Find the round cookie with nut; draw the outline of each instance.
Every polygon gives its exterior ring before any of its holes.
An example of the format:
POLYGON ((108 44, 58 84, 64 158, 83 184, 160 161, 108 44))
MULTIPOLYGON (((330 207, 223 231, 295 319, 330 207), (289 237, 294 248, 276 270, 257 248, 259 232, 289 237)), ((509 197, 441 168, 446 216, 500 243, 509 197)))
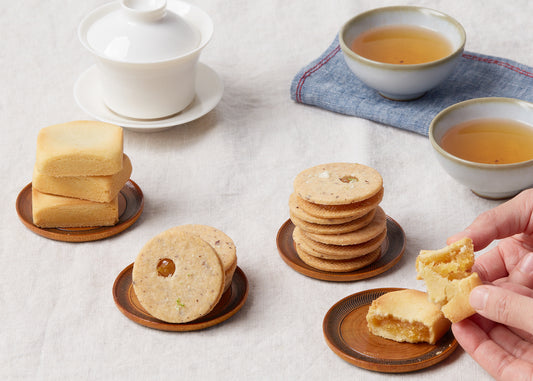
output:
POLYGON ((211 245, 219 256, 225 273, 225 282, 224 291, 228 289, 231 284, 234 272, 237 266, 236 247, 232 239, 220 230, 210 226, 197 224, 189 224, 185 225, 181 225, 168 230, 172 231, 183 231, 197 235, 211 245))
POLYGON ((296 195, 295 197, 295 201, 299 208, 308 214, 322 219, 333 218, 351 218, 353 219, 361 217, 377 207, 382 200, 384 192, 383 187, 376 194, 367 199, 361 201, 348 204, 336 205, 325 205, 309 202, 296 195))
POLYGON ((307 236, 299 227, 295 227, 293 234, 293 240, 296 247, 301 246, 309 254, 320 258, 329 259, 349 259, 359 257, 367 254, 381 246, 386 237, 387 232, 385 230, 374 238, 366 242, 360 244, 343 246, 339 245, 324 244, 319 242, 314 241, 307 236))
POLYGON ((318 234, 310 232, 305 232, 307 237, 316 242, 327 244, 344 246, 349 245, 353 245, 367 242, 382 233, 386 228, 386 215, 382 208, 378 206, 371 223, 357 230, 351 232, 340 234, 318 234))
POLYGON ((349 272, 357 270, 371 264, 379 259, 381 252, 381 248, 379 247, 368 254, 357 258, 340 260, 335 260, 320 258, 314 256, 307 253, 301 247, 297 247, 297 253, 300 259, 309 266, 310 266, 319 270, 331 272, 349 272))
POLYGON ((152 316, 163 321, 173 323, 183 323, 192 321, 210 312, 221 298, 225 280, 224 271, 220 258, 214 249, 206 242, 196 235, 180 231, 167 230, 154 237, 146 243, 139 253, 133 265, 132 282, 135 293, 140 303, 152 316))
POLYGON ((383 180, 379 172, 372 168, 365 165, 354 163, 330 163, 309 168, 299 173, 294 180, 294 190, 299 197, 312 203, 324 205, 342 205, 357 202, 368 199, 380 191, 383 186, 383 180))
POLYGON ((304 221, 311 223, 319 224, 324 225, 336 225, 341 224, 352 221, 358 217, 329 218, 316 217, 310 214, 305 211, 298 205, 298 201, 303 200, 297 196, 296 193, 292 193, 289 197, 289 209, 291 214, 304 221))
POLYGON ((363 228, 372 222, 376 209, 374 209, 365 215, 354 220, 345 223, 333 225, 328 225, 312 223, 303 220, 294 215, 291 211, 290 218, 294 225, 299 227, 307 233, 311 233, 329 235, 334 235, 352 232, 363 228))

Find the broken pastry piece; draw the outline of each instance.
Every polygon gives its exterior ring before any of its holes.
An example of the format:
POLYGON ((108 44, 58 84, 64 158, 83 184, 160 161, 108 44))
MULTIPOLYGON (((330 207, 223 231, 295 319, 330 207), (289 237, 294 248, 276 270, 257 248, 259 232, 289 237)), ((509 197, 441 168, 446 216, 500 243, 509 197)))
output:
POLYGON ((477 273, 471 271, 475 259, 472 241, 468 238, 464 238, 446 247, 438 250, 421 250, 416 261, 417 279, 424 279, 428 294, 431 301, 441 306, 441 310, 448 319, 453 323, 460 321, 474 314, 475 310, 470 306, 469 297, 471 290, 482 283, 477 273))
POLYGON ((378 336, 400 342, 407 342, 411 343, 426 342, 434 345, 448 330, 450 326, 449 320, 445 318, 439 307, 430 301, 426 293, 418 290, 407 289, 387 293, 376 299, 372 303, 366 316, 368 327, 371 333, 378 336))

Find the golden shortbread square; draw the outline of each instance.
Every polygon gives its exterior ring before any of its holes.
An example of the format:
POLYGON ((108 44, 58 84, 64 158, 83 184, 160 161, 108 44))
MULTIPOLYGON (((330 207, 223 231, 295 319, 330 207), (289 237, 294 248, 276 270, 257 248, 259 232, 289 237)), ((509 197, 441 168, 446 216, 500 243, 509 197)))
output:
POLYGON ((37 137, 36 160, 35 166, 40 173, 51 176, 96 176, 111 175, 117 173, 122 169, 123 155, 123 128, 112 124, 95 121, 74 121, 50 126, 41 129, 37 137))
POLYGON ((118 203, 118 196, 108 203, 103 203, 53 195, 42 193, 33 188, 32 191, 32 207, 33 223, 37 226, 44 228, 65 227, 81 227, 104 226, 111 226, 117 223, 119 218, 118 203))
POLYGON ((114 199, 130 177, 132 170, 132 166, 128 156, 123 154, 123 168, 116 174, 104 176, 66 176, 60 177, 47 175, 40 172, 34 167, 32 183, 32 187, 43 193, 76 198, 98 202, 109 202, 114 199))

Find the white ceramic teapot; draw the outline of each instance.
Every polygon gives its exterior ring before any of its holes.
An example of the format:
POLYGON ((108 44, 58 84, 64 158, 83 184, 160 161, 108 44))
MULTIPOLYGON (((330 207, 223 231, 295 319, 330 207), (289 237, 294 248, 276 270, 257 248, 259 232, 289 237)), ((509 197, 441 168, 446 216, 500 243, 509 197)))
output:
POLYGON ((163 118, 180 112, 192 102, 195 96, 196 68, 201 51, 208 44, 213 32, 213 24, 211 18, 199 8, 178 0, 120 0, 102 6, 96 9, 83 19, 78 28, 78 34, 83 46, 89 50, 96 59, 99 71, 103 94, 103 100, 107 107, 116 113, 129 118, 142 119, 152 119, 163 118))

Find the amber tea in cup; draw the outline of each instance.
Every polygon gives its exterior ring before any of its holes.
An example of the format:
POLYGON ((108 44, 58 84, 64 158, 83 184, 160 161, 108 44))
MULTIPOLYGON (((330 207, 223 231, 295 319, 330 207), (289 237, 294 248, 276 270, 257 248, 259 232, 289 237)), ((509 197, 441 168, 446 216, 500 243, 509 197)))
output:
POLYGON ((405 65, 425 63, 435 61, 444 58, 453 52, 452 44, 442 35, 430 29, 412 25, 388 25, 370 29, 357 36, 352 43, 351 48, 354 52, 363 57, 375 61, 385 63, 405 65))
POLYGON ((479 118, 460 123, 449 129, 442 137, 439 145, 449 153, 462 159, 478 163, 493 164, 507 164, 523 162, 533 159, 533 126, 515 120, 499 118, 479 118))

